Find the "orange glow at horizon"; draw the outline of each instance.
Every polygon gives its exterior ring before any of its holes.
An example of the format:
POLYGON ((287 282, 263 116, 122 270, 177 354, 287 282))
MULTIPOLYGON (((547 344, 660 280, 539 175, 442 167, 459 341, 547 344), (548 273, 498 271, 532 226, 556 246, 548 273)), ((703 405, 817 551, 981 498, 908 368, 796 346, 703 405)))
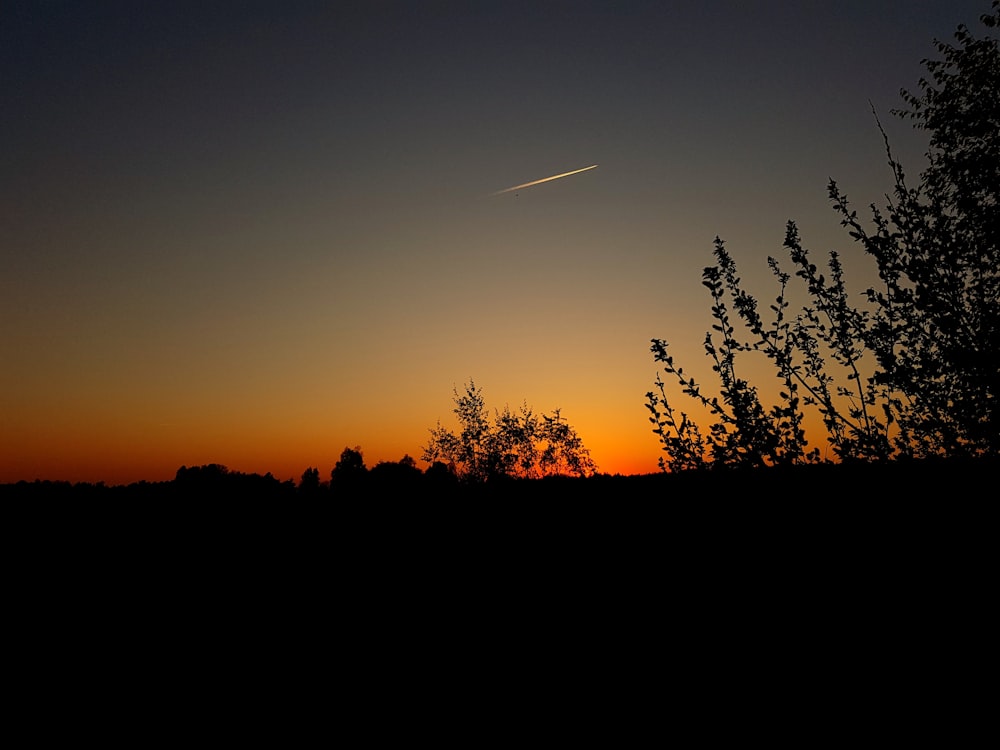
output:
MULTIPOLYGON (((105 483, 112 486, 144 481, 171 481, 179 467, 217 463, 242 473, 271 474, 280 480, 298 481, 306 468, 316 467, 325 481, 344 447, 360 447, 369 468, 382 461, 396 462, 408 454, 424 469, 428 464, 419 458, 434 418, 415 417, 400 425, 398 432, 352 429, 327 430, 300 422, 254 418, 226 427, 210 421, 210 414, 197 424, 175 425, 151 422, 145 427, 123 423, 116 415, 106 415, 102 424, 79 413, 61 421, 56 414, 49 414, 44 426, 20 431, 16 441, 12 432, 0 436, 0 484, 39 480, 105 483)), ((665 456, 657 437, 636 417, 639 413, 580 408, 562 411, 563 417, 576 429, 601 475, 633 475, 659 473, 658 459, 665 456)), ((821 418, 807 413, 805 430, 824 458, 829 457, 821 418)), ((454 417, 441 401, 441 425, 454 429, 454 417)), ((689 405, 678 398, 675 407, 690 412, 689 405)), ((707 433, 708 420, 701 420, 702 433, 707 433)), ((487 402, 489 410, 501 405, 487 402)), ((550 413, 550 407, 535 410, 550 413)))

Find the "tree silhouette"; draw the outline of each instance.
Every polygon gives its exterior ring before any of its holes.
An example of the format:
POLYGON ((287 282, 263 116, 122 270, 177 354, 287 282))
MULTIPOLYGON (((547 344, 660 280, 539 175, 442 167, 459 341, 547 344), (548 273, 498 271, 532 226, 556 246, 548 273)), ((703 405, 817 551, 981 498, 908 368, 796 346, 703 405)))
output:
POLYGON ((356 446, 353 448, 345 447, 331 472, 331 490, 335 495, 340 493, 356 491, 366 479, 368 472, 360 446, 356 446))
MULTIPOLYGON (((934 42, 943 59, 922 61, 931 77, 919 81, 919 93, 900 92, 908 108, 892 111, 930 133, 928 164, 916 188, 910 188, 876 114, 894 181, 894 193, 884 210, 871 205, 871 229, 865 227, 834 180, 828 184, 828 196, 850 235, 874 261, 880 284, 866 290, 863 309, 850 304, 839 254, 830 252, 824 273, 811 260, 793 221, 788 223, 784 245, 810 302, 790 318, 785 293, 790 277, 772 257, 767 262, 779 285, 770 323, 760 317, 757 300, 744 289, 723 240, 715 240, 716 265, 703 270, 703 283, 711 292, 714 323, 703 344, 720 382, 720 396, 707 396, 693 378, 676 365, 664 340, 652 339, 651 352, 685 394, 700 403, 715 420, 706 433, 670 403, 664 381, 658 376, 646 405, 666 455, 660 468, 674 471, 717 466, 759 466, 818 462, 818 449, 809 449, 803 428, 804 406, 819 409, 832 450, 840 459, 883 460, 903 457, 1000 456, 997 392, 1000 373, 1000 51, 995 37, 975 38, 963 24, 954 35, 957 45, 934 42), (777 406, 765 409, 754 386, 740 376, 735 359, 743 352, 760 352, 772 362, 782 385, 777 406)), ((1000 26, 1000 0, 994 0, 991 13, 980 18, 987 28, 1000 26)))
POLYGON ((304 497, 315 497, 319 495, 321 487, 319 469, 310 467, 303 472, 298 489, 300 495, 304 497))
POLYGON ((483 392, 471 379, 462 392, 453 389, 456 416, 461 429, 457 434, 437 423, 436 427, 430 429, 431 438, 423 450, 422 459, 440 467, 434 471, 439 474, 447 466, 452 466, 459 477, 471 483, 515 477, 530 478, 563 474, 586 476, 595 473, 596 467, 581 439, 556 409, 551 415, 536 415, 526 403, 516 413, 506 406, 491 417, 486 407, 483 392))
POLYGON ((294 481, 281 482, 269 472, 263 476, 255 473, 245 473, 231 470, 223 465, 214 463, 200 466, 180 466, 171 485, 177 492, 194 497, 201 497, 214 499, 233 498, 260 499, 294 497, 295 489, 294 481))
MULTIPOLYGON (((957 45, 935 42, 942 59, 922 61, 931 75, 919 81, 919 93, 901 92, 907 107, 893 112, 930 133, 928 164, 916 189, 907 189, 901 164, 889 158, 895 177, 895 203, 890 203, 885 217, 873 208, 876 231, 867 233, 834 184, 830 193, 852 235, 877 262, 883 288, 866 292, 876 307, 875 321, 866 331, 865 343, 877 353, 884 380, 905 397, 907 408, 900 410, 900 422, 908 441, 899 448, 904 451, 911 443, 918 454, 1000 455, 1000 423, 997 400, 1000 377, 1000 123, 1000 48, 996 37, 977 38, 962 24, 954 35, 957 45)), ((993 14, 984 14, 980 20, 989 28, 1000 26, 1000 2, 992 2, 993 14)))
POLYGON ((416 464, 416 460, 407 454, 397 462, 380 461, 368 471, 368 479, 373 489, 383 492, 396 493, 413 490, 423 477, 423 473, 416 464))

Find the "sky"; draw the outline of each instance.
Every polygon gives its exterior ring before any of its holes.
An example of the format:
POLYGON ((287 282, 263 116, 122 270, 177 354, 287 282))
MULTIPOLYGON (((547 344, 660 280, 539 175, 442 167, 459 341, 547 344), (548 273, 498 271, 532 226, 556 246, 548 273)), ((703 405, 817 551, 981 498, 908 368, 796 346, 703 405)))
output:
MULTIPOLYGON (((41 479, 119 483, 172 479, 178 467, 220 462, 234 470, 298 479, 308 466, 328 475, 344 447, 360 446, 367 464, 419 456, 436 422, 453 427, 453 390, 473 379, 492 409, 528 403, 537 413, 561 409, 604 473, 656 472, 660 449, 644 403, 659 371, 649 339, 666 339, 686 372, 713 383, 701 340, 713 322, 700 271, 712 262, 713 238, 724 238, 749 290, 767 301, 777 292, 765 258, 782 258, 786 222, 793 219, 817 260, 836 249, 860 287, 871 268, 839 223, 826 195, 832 177, 859 208, 883 201, 892 184, 873 106, 909 176, 923 169, 927 137, 890 113, 924 73, 921 62, 963 22, 978 33, 990 0, 607 2, 15 2, 0 15, 0 482, 41 479), (597 168, 515 191, 499 190, 597 164, 597 168)), ((773 373, 748 361, 746 374, 773 380, 773 373)))

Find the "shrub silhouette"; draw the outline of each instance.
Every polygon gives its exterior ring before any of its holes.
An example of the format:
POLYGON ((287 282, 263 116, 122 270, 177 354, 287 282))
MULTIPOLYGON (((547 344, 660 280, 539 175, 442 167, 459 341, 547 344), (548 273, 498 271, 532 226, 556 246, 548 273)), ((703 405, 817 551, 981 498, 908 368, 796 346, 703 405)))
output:
MULTIPOLYGON (((833 452, 841 460, 881 461, 907 457, 998 457, 1000 448, 997 394, 1000 371, 1000 51, 995 37, 976 38, 960 24, 953 44, 934 42, 943 59, 922 61, 931 77, 919 80, 919 93, 900 92, 907 107, 892 112, 930 133, 928 163, 916 188, 909 187, 876 114, 894 181, 893 196, 883 210, 871 205, 871 228, 865 227, 834 180, 828 184, 828 196, 853 240, 873 259, 880 283, 864 291, 865 308, 850 304, 839 254, 830 252, 825 273, 812 262, 793 221, 788 222, 784 244, 797 277, 804 283, 810 302, 790 318, 785 292, 791 278, 772 257, 767 262, 780 287, 768 323, 759 314, 757 300, 744 289, 723 240, 715 238, 715 265, 703 270, 703 283, 710 291, 714 322, 703 343, 720 383, 720 396, 710 396, 672 360, 666 341, 653 338, 650 351, 684 393, 705 407, 715 420, 706 433, 672 405, 660 375, 646 397, 650 420, 664 447, 661 469, 675 471, 709 467, 784 465, 820 462, 819 450, 809 447, 803 428, 805 406, 818 408, 833 452), (771 360, 782 385, 778 404, 768 409, 761 403, 757 388, 738 375, 736 355, 755 350, 771 360)), ((980 18, 987 28, 1000 26, 1000 0, 994 0, 991 13, 980 18)))
POLYGON ((471 379, 461 394, 453 388, 455 408, 461 431, 457 434, 437 423, 436 427, 430 429, 431 436, 427 445, 423 447, 422 460, 442 465, 434 471, 439 474, 451 466, 459 478, 473 483, 514 477, 527 478, 561 475, 588 476, 596 472, 596 467, 581 439, 556 408, 551 414, 536 415, 525 403, 516 414, 508 406, 496 411, 492 420, 486 407, 483 392, 471 379))

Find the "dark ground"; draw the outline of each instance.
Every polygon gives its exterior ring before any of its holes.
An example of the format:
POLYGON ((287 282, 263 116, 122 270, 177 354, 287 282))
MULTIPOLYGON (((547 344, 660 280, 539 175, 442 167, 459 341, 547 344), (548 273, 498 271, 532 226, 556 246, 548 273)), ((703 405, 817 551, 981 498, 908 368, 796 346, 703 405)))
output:
POLYGON ((0 486, 0 504, 8 540, 59 538, 76 541, 101 538, 123 543, 161 540, 209 547, 257 540, 265 549, 286 547, 287 552, 389 545, 425 554, 436 544, 478 553, 476 546, 567 544, 589 550, 616 550, 627 555, 643 549, 724 547, 760 550, 769 542, 784 546, 801 544, 836 545, 841 537, 849 544, 911 543, 928 536, 938 545, 951 545, 959 538, 993 533, 992 508, 997 498, 997 461, 926 461, 883 465, 827 465, 745 471, 508 481, 469 487, 416 474, 405 480, 363 482, 355 486, 322 487, 310 495, 274 478, 239 474, 112 487, 31 481, 0 486))
POLYGON ((680 659, 709 696, 720 680, 746 679, 741 696, 782 659, 790 690, 829 673, 855 691, 871 691, 871 706, 881 706, 885 673, 919 687, 947 656, 972 664, 988 622, 996 554, 996 464, 947 462, 887 466, 827 466, 728 474, 623 477, 515 482, 466 489, 454 486, 368 487, 353 496, 255 495, 245 477, 234 481, 241 489, 158 483, 117 489, 28 483, 0 488, 0 516, 10 617, 27 643, 41 640, 62 654, 101 654, 131 643, 140 665, 146 654, 219 653, 232 649, 233 658, 249 670, 262 646, 310 665, 321 651, 335 660, 392 654, 393 670, 420 655, 419 675, 432 673, 442 652, 473 670, 495 658, 493 670, 535 653, 519 680, 544 670, 546 654, 555 654, 584 682, 595 655, 638 676, 657 664, 652 680, 668 680, 680 659))

